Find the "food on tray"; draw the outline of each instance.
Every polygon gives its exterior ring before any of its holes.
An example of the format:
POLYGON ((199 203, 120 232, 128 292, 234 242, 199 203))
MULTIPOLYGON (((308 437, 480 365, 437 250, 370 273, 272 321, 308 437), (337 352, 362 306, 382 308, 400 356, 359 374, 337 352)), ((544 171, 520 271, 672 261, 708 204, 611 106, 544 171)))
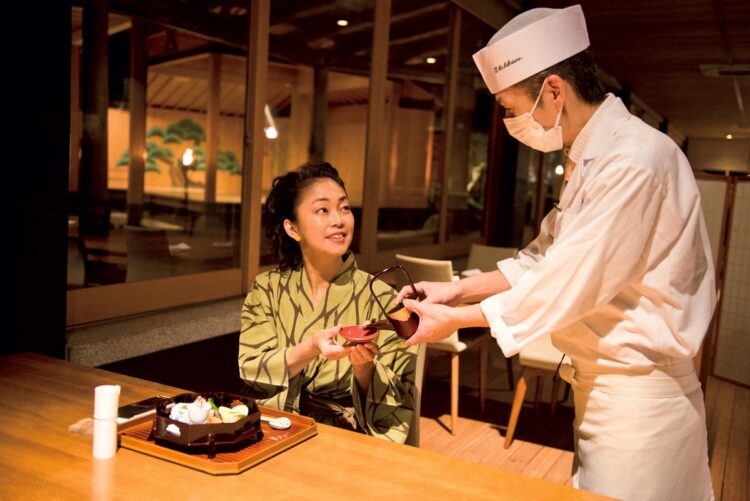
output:
POLYGON ((172 408, 170 413, 169 418, 173 420, 188 424, 205 424, 228 423, 236 422, 242 418, 248 416, 249 411, 248 407, 239 400, 233 400, 230 407, 223 406, 217 407, 211 398, 207 400, 199 395, 192 403, 184 402, 175 404, 172 408))

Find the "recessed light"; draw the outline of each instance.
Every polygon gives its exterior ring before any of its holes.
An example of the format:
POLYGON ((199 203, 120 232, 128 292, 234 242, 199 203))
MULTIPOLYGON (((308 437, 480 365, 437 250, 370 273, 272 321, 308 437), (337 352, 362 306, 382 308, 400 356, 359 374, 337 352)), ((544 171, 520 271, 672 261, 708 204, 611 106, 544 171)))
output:
POLYGON ((731 134, 726 134, 725 138, 729 140, 733 139, 733 135, 731 134))
POLYGON ((429 64, 435 64, 436 62, 436 58, 432 57, 427 57, 425 61, 429 64))
POLYGON ((349 24, 347 20, 343 19, 339 19, 341 20, 337 20, 336 24, 341 27, 345 27, 349 24))

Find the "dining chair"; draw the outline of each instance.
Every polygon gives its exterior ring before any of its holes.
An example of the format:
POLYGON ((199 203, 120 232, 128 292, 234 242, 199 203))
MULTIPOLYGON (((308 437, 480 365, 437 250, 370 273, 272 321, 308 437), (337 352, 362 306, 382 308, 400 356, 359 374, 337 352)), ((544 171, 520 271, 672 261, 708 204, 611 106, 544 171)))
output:
MULTIPOLYGON (((451 396, 450 405, 451 423, 450 432, 455 435, 458 413, 459 361, 459 355, 469 349, 475 347, 479 349, 479 389, 480 409, 484 410, 486 387, 486 371, 488 347, 490 336, 488 329, 460 329, 441 341, 428 343, 427 349, 442 352, 450 356, 451 368, 451 396)), ((452 262, 448 260, 436 260, 396 254, 396 262, 404 267, 413 281, 453 281, 453 271, 452 262)), ((399 276, 396 283, 399 290, 405 284, 405 278, 399 276)))
MULTIPOLYGON (((566 385, 563 402, 568 398, 570 388, 565 381, 554 377, 559 364, 563 358, 563 354, 553 346, 549 335, 545 335, 519 350, 519 361, 522 371, 515 392, 505 437, 504 448, 510 448, 526 393, 528 380, 536 377, 535 409, 537 413, 540 407, 543 384, 543 378, 548 376, 552 377, 553 381, 551 396, 551 417, 554 417, 560 380, 566 385)), ((565 356, 563 363, 570 363, 569 357, 565 356)))
POLYGON ((127 252, 127 263, 126 282, 132 282, 172 276, 174 272, 174 260, 170 252, 165 229, 126 225, 124 226, 127 252))
MULTIPOLYGON (((502 247, 485 245, 472 243, 470 247, 466 265, 466 270, 478 270, 482 272, 487 272, 497 270, 497 263, 508 258, 513 258, 518 254, 518 249, 513 247, 502 247)), ((511 357, 505 357, 509 388, 510 390, 514 390, 514 381, 513 362, 511 357)))
POLYGON ((405 443, 412 446, 419 447, 420 443, 420 428, 421 402, 426 354, 426 345, 421 343, 418 347, 415 371, 415 400, 414 417, 409 430, 405 443))

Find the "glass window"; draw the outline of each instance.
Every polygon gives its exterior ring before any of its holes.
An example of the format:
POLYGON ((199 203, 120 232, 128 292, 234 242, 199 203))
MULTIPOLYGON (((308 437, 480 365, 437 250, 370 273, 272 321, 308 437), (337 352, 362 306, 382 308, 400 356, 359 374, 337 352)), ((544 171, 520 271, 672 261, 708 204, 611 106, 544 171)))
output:
POLYGON ((492 121, 493 99, 479 75, 473 60, 472 55, 484 46, 495 32, 488 25, 464 11, 462 11, 455 99, 455 117, 450 161, 447 170, 447 201, 448 207, 447 236, 449 240, 481 238, 484 220, 485 181, 487 177, 487 172, 490 130, 492 121))
MULTIPOLYGON (((296 169, 306 161, 329 162, 337 169, 345 183, 355 218, 355 232, 351 250, 359 251, 364 180, 365 149, 369 90, 369 74, 374 6, 372 0, 340 4, 332 3, 313 8, 295 2, 271 2, 271 11, 267 92, 267 128, 274 124, 276 134, 267 135, 262 178, 262 199, 263 203, 275 177, 296 169)), ((270 255, 264 234, 261 244, 261 265, 270 265, 278 261, 277 256, 270 255)))
POLYGON ((440 194, 445 142, 445 95, 447 74, 450 19, 452 7, 450 3, 417 2, 404 0, 395 0, 392 5, 388 58, 387 119, 385 146, 390 152, 386 169, 381 170, 378 210, 377 250, 433 244, 439 240, 440 194))
MULTIPOLYGON (((139 281, 239 267, 240 194, 242 180, 246 60, 214 40, 155 23, 139 24, 136 30, 130 18, 110 13, 107 62, 108 92, 94 91, 106 97, 106 125, 96 139, 105 150, 102 156, 72 155, 71 168, 69 230, 69 289, 139 281)), ((82 39, 83 10, 75 8, 73 18, 74 66, 82 69, 72 72, 72 88, 80 93, 73 98, 72 122, 81 120, 82 99, 95 85, 87 75, 98 63, 82 57, 87 41, 82 39)), ((73 125, 75 147, 77 130, 83 145, 87 138, 80 125, 73 125)))

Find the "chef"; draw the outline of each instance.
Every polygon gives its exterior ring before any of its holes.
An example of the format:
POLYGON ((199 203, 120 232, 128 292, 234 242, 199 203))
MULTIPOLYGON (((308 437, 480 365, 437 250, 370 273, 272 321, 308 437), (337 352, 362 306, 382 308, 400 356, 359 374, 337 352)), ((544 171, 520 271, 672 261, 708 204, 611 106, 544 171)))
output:
POLYGON ((605 92, 597 76, 581 7, 577 5, 563 9, 536 8, 522 13, 503 26, 473 58, 487 86, 504 109, 507 132, 524 144, 543 153, 562 149, 567 158, 561 200, 543 220, 539 236, 514 258, 498 262, 498 270, 451 283, 423 282, 416 285, 428 297, 422 302, 403 300, 420 318, 420 327, 408 344, 441 340, 460 327, 488 326, 507 358, 542 336, 550 336, 554 345, 570 357, 573 365, 561 367, 560 374, 574 387, 575 419, 575 455, 573 483, 578 487, 625 500, 712 499, 703 397, 692 359, 699 350, 714 310, 716 295, 712 258, 698 191, 690 165, 679 147, 668 137, 630 114, 619 98, 605 92), (452 307, 461 302, 472 306, 452 307))

